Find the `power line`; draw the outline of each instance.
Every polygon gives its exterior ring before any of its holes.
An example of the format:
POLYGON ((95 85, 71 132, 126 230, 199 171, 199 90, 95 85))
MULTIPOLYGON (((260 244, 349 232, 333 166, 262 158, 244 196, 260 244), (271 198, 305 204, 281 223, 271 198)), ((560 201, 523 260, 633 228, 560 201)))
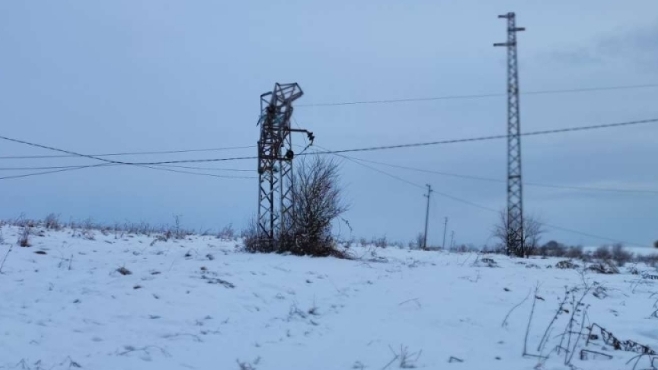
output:
MULTIPOLYGON (((426 142, 403 144, 370 147, 338 150, 334 151, 316 152, 313 154, 333 154, 384 150, 406 148, 428 146, 452 144, 459 143, 485 141, 503 139, 509 136, 505 134, 495 135, 468 138, 426 142)), ((649 123, 654 123, 658 122, 658 118, 617 123, 593 125, 567 128, 543 130, 521 133, 520 136, 536 136, 561 133, 582 131, 627 126, 649 123)))
MULTIPOLYGON (((128 165, 153 169, 156 170, 195 175, 206 176, 221 178, 254 178, 252 177, 224 176, 220 175, 200 173, 187 171, 183 171, 165 168, 153 167, 154 165, 179 163, 181 161, 168 161, 162 162, 140 163, 117 161, 80 153, 29 142, 22 140, 10 138, 4 136, 0 136, 1 139, 26 145, 59 152, 74 156, 98 160, 106 163, 106 165, 112 164, 115 165, 128 165)), ((13 176, 2 177, 0 180, 5 179, 11 179, 50 174, 92 167, 98 167, 101 165, 82 166, 58 169, 53 171, 38 172, 36 173, 13 176)), ((189 161, 185 163, 194 162, 194 160, 189 161)), ((230 160, 228 159, 220 159, 222 160, 230 160)), ((217 159, 216 161, 221 161, 217 159)))
POLYGON ((252 176, 231 176, 203 173, 187 171, 178 170, 167 168, 144 165, 143 167, 149 168, 154 170, 158 170, 176 173, 203 176, 228 179, 226 178, 235 179, 255 179, 258 177, 252 176))
MULTIPOLYGON (((0 171, 25 171, 44 170, 67 169, 77 169, 83 167, 87 167, 82 165, 71 165, 67 166, 54 166, 32 167, 0 167, 0 171)), ((115 166, 115 164, 102 164, 97 166, 115 166)))
MULTIPOLYGON (((0 180, 16 179, 37 176, 52 174, 83 169, 112 166, 117 166, 117 164, 98 164, 94 165, 74 166, 66 166, 60 169, 17 175, 0 177, 0 180)), ((150 169, 169 172, 194 175, 211 177, 229 179, 255 179, 255 176, 229 176, 195 172, 177 170, 168 168, 164 168, 164 166, 157 167, 153 166, 141 165, 139 167, 149 168, 150 169)))
POLYGON ((180 160, 149 162, 130 162, 111 160, 96 156, 79 153, 72 151, 57 148, 40 144, 29 142, 23 140, 11 138, 4 136, 0 136, 0 139, 39 148, 59 152, 73 156, 97 160, 108 163, 124 165, 141 166, 168 164, 189 163, 212 162, 230 161, 234 160, 251 159, 256 159, 259 157, 242 157, 224 158, 212 159, 180 160))
MULTIPOLYGON (((432 101, 447 100, 480 99, 486 98, 503 97, 508 95, 505 93, 485 93, 481 94, 450 95, 431 97, 408 98, 375 100, 350 101, 346 102, 322 103, 299 104, 297 107, 330 107, 356 105, 389 104, 432 101)), ((546 95, 553 94, 576 93, 599 91, 626 90, 658 87, 658 84, 643 84, 641 85, 631 85, 617 86, 582 88, 551 90, 541 90, 521 92, 520 95, 546 95)))
POLYGON ((241 160, 253 160, 259 158, 256 156, 245 156, 241 157, 216 158, 207 159, 203 159, 181 160, 163 161, 155 162, 139 162, 125 163, 131 165, 162 165, 169 164, 192 163, 202 163, 221 162, 241 160))
MULTIPOLYGON (((221 151, 243 149, 256 148, 255 144, 250 146, 241 146, 217 148, 193 149, 162 151, 127 152, 113 153, 93 154, 90 156, 97 157, 123 156, 134 155, 148 155, 171 154, 177 154, 199 152, 221 151)), ((61 155, 36 155, 14 156, 0 156, 0 160, 5 159, 33 159, 56 158, 79 157, 78 155, 70 154, 63 154, 61 155)))
MULTIPOLYGON (((96 156, 83 154, 25 141, 2 136, 0 136, 0 139, 67 154, 80 157, 102 161, 108 163, 138 166, 190 163, 197 163, 220 162, 240 160, 249 160, 258 159, 258 156, 249 156, 220 158, 179 160, 148 162, 128 162, 111 160, 96 156)), ((427 142, 412 143, 347 149, 332 151, 317 151, 313 153, 318 155, 331 154, 336 154, 396 149, 451 144, 457 143, 474 142, 503 139, 509 137, 505 134, 500 135, 495 135, 467 138, 427 142)), ((565 128, 544 130, 522 133, 521 136, 536 136, 561 133, 583 131, 608 128, 619 127, 658 122, 658 118, 642 120, 615 123, 565 128)), ((298 156, 312 154, 310 153, 300 153, 298 156)))
MULTIPOLYGON (((256 172, 256 170, 245 169, 225 168, 202 167, 192 166, 170 165, 159 165, 160 167, 171 168, 178 168, 199 170, 212 171, 240 172, 256 172)), ((33 167, 0 167, 0 171, 17 171, 40 170, 68 169, 77 169, 81 167, 80 165, 70 165, 68 166, 55 166, 33 167)), ((105 163, 97 166, 118 166, 121 164, 105 163)))
POLYGON ((63 153, 71 156, 80 157, 102 161, 108 163, 127 165, 135 165, 135 163, 111 160, 91 155, 83 154, 67 150, 57 148, 40 144, 29 142, 23 140, 10 138, 4 136, 0 136, 0 139, 39 148, 63 153))
MULTIPOLYGON (((541 223, 544 225, 551 228, 597 239, 615 242, 622 242, 627 245, 631 245, 644 247, 645 246, 637 243, 632 243, 611 238, 604 236, 588 233, 547 223, 541 223)), ((336 154, 338 156, 346 159, 352 162, 363 166, 407 184, 417 188, 424 189, 425 187, 397 176, 365 164, 359 162, 361 159, 350 157, 344 155, 336 154)), ((460 203, 466 204, 485 211, 497 214, 500 212, 499 211, 489 207, 478 204, 468 200, 453 196, 443 192, 432 189, 432 192, 436 193, 444 197, 460 203)), ((330 151, 317 145, 316 146, 329 152, 330 151)))
MULTIPOLYGON (((384 171, 374 167, 358 162, 359 159, 343 155, 336 153, 333 154, 337 156, 347 160, 358 165, 365 167, 384 175, 392 178, 399 181, 407 184, 424 190, 425 186, 415 183, 384 171)), ((318 145, 314 145, 326 151, 325 153, 330 151, 326 148, 318 145)), ((324 153, 320 152, 315 151, 308 154, 324 153)))
MULTIPOLYGON (((632 243, 599 235, 588 233, 583 232, 576 230, 560 226, 542 222, 542 225, 558 230, 564 231, 576 234, 593 238, 603 240, 614 242, 622 242, 627 245, 632 245, 642 247, 647 246, 636 243, 632 243)), ((490 212, 495 213, 500 213, 497 210, 484 206, 462 199, 444 193, 436 192, 439 194, 450 199, 490 212)))
MULTIPOLYGON (((171 161, 147 163, 137 163, 123 162, 104 160, 109 163, 131 165, 166 171, 205 176, 228 178, 233 177, 210 174, 196 173, 191 173, 187 171, 180 171, 163 168, 151 167, 157 165, 176 163, 214 162, 249 159, 255 159, 258 157, 234 157, 232 158, 202 159, 198 160, 171 161)), ((340 155, 346 151, 331 151, 324 148, 325 152, 315 152, 307 154, 332 154, 341 157, 385 175, 412 186, 424 189, 424 186, 412 182, 382 170, 358 162, 358 159, 340 155)), ((103 163, 105 164, 86 165, 41 172, 10 176, 0 177, 1 180, 21 178, 44 175, 89 168, 109 166, 111 164, 103 163)), ((658 121, 658 118, 653 120, 637 121, 633 123, 626 123, 592 126, 587 126, 578 128, 551 130, 542 132, 551 133, 582 130, 585 129, 609 127, 648 122, 653 122, 658 121)), ((433 192, 455 201, 470 205, 477 208, 491 212, 498 213, 498 211, 488 207, 435 190, 433 192)), ((77 153, 26 142, 1 136, 0 139, 21 143, 46 149, 64 152, 77 156, 85 157, 93 159, 99 159, 92 156, 77 153)), ((594 238, 610 241, 619 241, 614 239, 587 233, 555 225, 544 223, 545 226, 594 238)), ((624 242, 628 245, 643 246, 640 244, 624 242)), ((539 132, 525 134, 530 134, 537 135, 539 132)), ((461 139, 471 141, 477 140, 461 139)))
MULTIPOLYGON (((364 162, 385 166, 419 172, 451 177, 461 178, 480 181, 503 183, 507 181, 500 179, 490 178, 468 175, 464 175, 438 171, 424 169, 393 164, 359 158, 351 157, 353 159, 364 162)), ((627 193, 652 194, 658 194, 658 191, 654 190, 640 190, 634 189, 612 188, 581 187, 577 186, 563 185, 547 184, 531 182, 523 182, 524 185, 539 187, 562 189, 572 190, 587 191, 612 192, 627 193)))
POLYGON ((188 169, 202 170, 209 171, 216 171, 237 172, 257 172, 257 170, 250 169, 246 169, 224 168, 202 167, 195 166, 191 166, 171 165, 161 165, 159 166, 164 167, 181 168, 188 169))
MULTIPOLYGON (((357 164, 375 171, 404 183, 420 189, 425 189, 425 186, 416 183, 405 179, 374 167, 359 162, 360 159, 339 154, 335 153, 334 155, 341 157, 350 161, 357 164)), ((455 201, 470 205, 474 207, 489 211, 495 212, 497 213, 498 211, 477 204, 464 199, 459 198, 433 189, 432 191, 447 198, 451 199, 455 201)), ((327 149, 317 145, 316 146, 322 149, 326 150, 327 149)))
POLYGON ((96 165, 79 166, 75 167, 62 169, 49 171, 45 171, 25 174, 19 175, 0 177, 0 180, 16 179, 21 178, 51 174, 70 171, 83 169, 86 168, 98 167, 105 166, 102 164, 98 164, 96 165))

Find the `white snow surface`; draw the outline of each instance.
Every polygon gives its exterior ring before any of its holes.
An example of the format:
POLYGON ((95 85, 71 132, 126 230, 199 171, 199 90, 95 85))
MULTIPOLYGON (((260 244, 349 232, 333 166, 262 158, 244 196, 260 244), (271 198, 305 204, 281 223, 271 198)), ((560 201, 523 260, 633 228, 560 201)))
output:
MULTIPOLYGON (((0 246, 0 263, 7 256, 0 277, 0 369, 91 369, 95 370, 150 369, 387 369, 410 368, 471 370, 492 369, 567 369, 565 350, 554 350, 559 346, 576 350, 569 364, 581 369, 631 369, 638 359, 637 369, 650 368, 651 358, 604 344, 599 331, 590 341, 576 333, 597 322, 622 341, 629 339, 658 350, 658 318, 653 318, 657 281, 629 273, 626 266, 618 276, 554 268, 559 259, 511 259, 503 256, 414 251, 391 248, 352 247, 356 260, 245 253, 236 250, 236 241, 223 241, 211 236, 192 236, 182 240, 154 241, 154 237, 93 233, 94 241, 73 230, 52 231, 35 229, 31 248, 22 248, 15 244, 20 229, 6 225, 1 231, 6 243, 0 246), (565 287, 576 288, 575 302, 586 293, 574 316, 572 330, 567 329, 575 304, 570 297, 549 332, 547 344, 538 352, 539 344, 565 293, 565 287), (526 352, 547 357, 523 356, 525 331, 534 305, 526 352), (599 352, 606 355, 588 355, 588 360, 580 360, 581 350, 599 352), (483 258, 493 258, 498 266, 490 268, 483 258), (116 272, 120 266, 133 272, 129 276, 116 272), (507 313, 522 302, 511 314, 503 326, 507 313), (565 330, 576 334, 563 337, 565 330)), ((653 273, 654 269, 637 265, 638 269, 653 273)))

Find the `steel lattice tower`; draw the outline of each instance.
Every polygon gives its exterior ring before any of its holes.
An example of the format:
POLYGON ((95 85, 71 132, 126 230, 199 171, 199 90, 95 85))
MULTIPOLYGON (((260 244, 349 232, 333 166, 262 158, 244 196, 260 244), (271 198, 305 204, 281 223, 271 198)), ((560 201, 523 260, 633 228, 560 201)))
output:
POLYGON ((285 236, 291 236, 294 229, 294 223, 293 168, 292 163, 294 156, 292 147, 291 132, 306 132, 312 143, 313 136, 310 132, 300 129, 292 129, 290 122, 293 111, 292 102, 304 95, 298 83, 282 84, 276 83, 273 90, 261 95, 261 115, 258 123, 261 127, 258 145, 259 201, 257 221, 259 247, 264 251, 274 251, 277 247, 277 240, 280 244, 285 236))
POLYGON ((508 105, 508 171, 507 194, 507 253, 521 256, 525 255, 524 235, 522 178, 519 100, 519 87, 516 33, 526 29, 521 27, 516 27, 515 13, 511 12, 497 17, 507 19, 507 42, 494 44, 494 46, 507 46, 508 105))

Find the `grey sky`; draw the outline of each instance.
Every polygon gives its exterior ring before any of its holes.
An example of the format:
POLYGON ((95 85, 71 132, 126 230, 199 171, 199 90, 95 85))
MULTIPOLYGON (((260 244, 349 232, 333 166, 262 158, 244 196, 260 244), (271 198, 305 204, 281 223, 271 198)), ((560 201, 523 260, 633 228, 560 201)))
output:
MULTIPOLYGON (((0 134, 86 153, 197 148, 253 145, 257 139, 258 97, 276 82, 299 82, 306 94, 298 104, 505 92, 505 51, 491 45, 506 40, 505 23, 496 16, 512 10, 527 31, 519 35, 521 91, 658 83, 658 3, 654 1, 389 1, 193 1, 108 1, 1 2, 0 134)), ((231 222, 240 227, 256 210, 257 181, 251 179, 222 179, 169 173, 134 167, 109 167, 20 179, 0 181, 0 217, 43 216, 52 211, 78 220, 90 217, 103 222, 126 221, 171 222, 173 214, 183 215, 184 225, 214 229, 231 222)), ((337 107, 297 107, 295 114, 298 124, 315 132, 318 145, 332 149, 456 138, 505 133, 506 99, 501 98, 337 107)), ((523 173, 527 182, 580 186, 658 189, 658 124, 633 127, 523 139, 523 173)), ((658 237, 658 195, 600 193, 525 187, 525 209, 550 223, 584 232, 647 245, 658 237)), ((356 236, 381 236, 406 241, 422 230, 424 203, 421 190, 347 161, 343 164, 344 186, 352 208, 347 215, 356 236)), ((658 88, 573 94, 521 96, 522 131, 658 118, 658 88)), ((354 154, 361 158, 439 171, 505 179, 505 141, 488 142, 354 154)), ((485 244, 497 215, 436 195, 432 210, 430 241, 440 243, 443 216, 450 217, 449 231, 455 230, 457 242, 485 244)), ((499 210, 505 206, 505 184, 452 178, 381 167, 385 171, 422 185, 430 182, 438 191, 499 210)), ((255 154, 255 149, 183 155, 124 157, 128 160, 212 158, 255 154)), ((93 163, 87 160, 61 158, 45 160, 1 160, 2 167, 45 166, 93 163)), ((0 155, 51 154, 46 151, 0 141, 0 155)), ((548 237, 571 243, 602 244, 601 240, 550 229, 548 237)), ((255 161, 238 161, 215 167, 253 169, 255 161)), ((1 177, 21 173, 0 170, 1 177)))

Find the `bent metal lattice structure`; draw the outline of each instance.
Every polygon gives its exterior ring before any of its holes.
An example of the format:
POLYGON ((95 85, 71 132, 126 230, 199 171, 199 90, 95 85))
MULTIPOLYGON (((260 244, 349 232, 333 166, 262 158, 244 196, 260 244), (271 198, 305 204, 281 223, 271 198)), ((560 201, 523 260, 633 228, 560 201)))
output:
POLYGON ((293 111, 292 103, 303 95, 303 91, 297 83, 283 84, 276 83, 273 90, 261 95, 261 114, 258 124, 260 128, 260 137, 258 144, 259 202, 258 208, 257 227, 259 249, 266 251, 274 251, 285 236, 292 236, 294 228, 293 160, 295 155, 292 147, 291 132, 305 132, 312 143, 313 137, 312 133, 302 129, 292 129, 290 122, 293 111))

